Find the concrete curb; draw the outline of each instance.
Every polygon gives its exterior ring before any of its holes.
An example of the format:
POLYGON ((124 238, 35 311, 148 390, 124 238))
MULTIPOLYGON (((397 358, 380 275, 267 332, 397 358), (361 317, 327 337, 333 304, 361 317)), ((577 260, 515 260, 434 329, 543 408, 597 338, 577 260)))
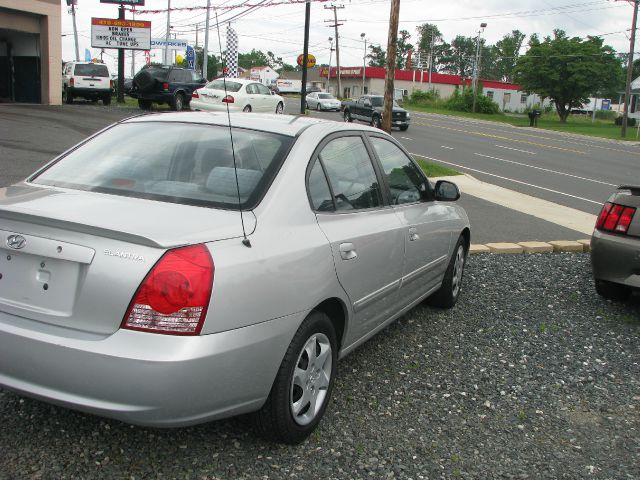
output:
POLYGON ((501 254, 556 253, 561 252, 584 253, 590 252, 590 239, 583 239, 576 241, 559 241, 541 242, 537 241, 531 242, 521 242, 515 243, 499 242, 483 244, 470 244, 469 254, 479 254, 484 253, 501 254))

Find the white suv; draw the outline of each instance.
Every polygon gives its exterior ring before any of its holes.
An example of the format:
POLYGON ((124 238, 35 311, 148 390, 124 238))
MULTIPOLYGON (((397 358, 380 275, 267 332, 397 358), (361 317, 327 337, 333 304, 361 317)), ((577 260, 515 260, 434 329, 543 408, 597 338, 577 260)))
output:
POLYGON ((71 104, 75 98, 79 97, 93 101, 102 100, 104 105, 108 105, 111 103, 112 85, 111 76, 108 67, 104 64, 88 62, 67 62, 63 69, 63 97, 66 103, 71 104))

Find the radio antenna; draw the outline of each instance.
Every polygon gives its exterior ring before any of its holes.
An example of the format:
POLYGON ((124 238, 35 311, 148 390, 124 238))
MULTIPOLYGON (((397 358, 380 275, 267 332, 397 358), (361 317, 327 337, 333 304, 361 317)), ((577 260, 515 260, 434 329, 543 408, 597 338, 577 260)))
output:
MULTIPOLYGON (((230 137, 234 169, 237 192, 238 205, 239 209, 243 236, 242 244, 248 248, 252 247, 251 243, 246 234, 239 183, 236 158, 231 120, 229 106, 229 102, 224 102, 226 106, 226 110, 228 122, 228 126, 230 137)), ((226 82, 226 76, 224 72, 227 64, 225 57, 223 60, 219 22, 217 8, 214 8, 216 23, 217 34, 219 43, 219 50, 221 62, 223 69, 223 82, 225 98, 228 96, 226 82)), ((203 63, 208 62, 208 58, 203 58, 203 63)))

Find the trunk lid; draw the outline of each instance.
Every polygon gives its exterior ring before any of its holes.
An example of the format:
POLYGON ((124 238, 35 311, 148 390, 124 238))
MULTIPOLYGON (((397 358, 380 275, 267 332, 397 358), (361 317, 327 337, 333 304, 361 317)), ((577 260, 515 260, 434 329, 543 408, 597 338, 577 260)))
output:
MULTIPOLYGON (((0 311, 30 320, 97 334, 110 334, 118 329, 128 306, 139 285, 152 267, 168 248, 243 236, 239 212, 176 204, 90 192, 61 190, 21 184, 0 190, 0 311)), ((253 212, 246 212, 244 217, 247 234, 254 230, 256 224, 253 212)))

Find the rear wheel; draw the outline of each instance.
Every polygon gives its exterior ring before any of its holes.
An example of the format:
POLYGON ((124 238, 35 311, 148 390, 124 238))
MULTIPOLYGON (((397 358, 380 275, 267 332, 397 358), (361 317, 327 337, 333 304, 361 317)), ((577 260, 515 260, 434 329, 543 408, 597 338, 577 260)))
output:
POLYGON ((175 111, 180 111, 183 109, 184 105, 184 97, 182 93, 176 93, 170 105, 171 109, 175 111))
POLYGON ((352 122, 353 120, 349 111, 347 110, 345 110, 343 116, 345 122, 352 122))
POLYGON ((427 299, 427 303, 434 306, 445 308, 450 308, 454 306, 460 294, 464 269, 467 254, 465 238, 461 235, 458 240, 448 266, 440 289, 427 299))
POLYGON ((138 99, 138 104, 139 108, 144 110, 148 110, 151 108, 152 104, 152 103, 150 100, 138 99))
POLYGON ((72 104, 73 102, 73 96, 66 88, 64 91, 64 99, 66 104, 72 104))
POLYGON ((374 116, 372 119, 371 125, 376 128, 380 128, 382 127, 381 122, 381 118, 378 116, 374 116))
POLYGON ((253 416, 258 433, 269 439, 290 444, 297 444, 303 441, 317 426, 327 407, 333 386, 337 359, 337 344, 335 331, 332 323, 327 315, 313 310, 303 322, 296 333, 283 359, 265 406, 253 416))
POLYGON ((249 113, 253 110, 252 109, 250 105, 248 105, 243 108, 243 112, 248 113, 249 113))
POLYGON ((284 107, 282 102, 279 102, 276 108, 275 113, 278 114, 283 114, 284 112, 284 107))
POLYGON ((403 125, 405 126, 400 126, 400 130, 402 131, 406 131, 409 128, 408 125, 403 125))
POLYGON ((595 286, 597 293, 603 297, 611 300, 622 301, 628 299, 632 292, 630 288, 624 285, 618 284, 616 283, 598 279, 595 279, 595 286))
POLYGON ((107 95, 106 95, 102 98, 103 104, 103 105, 107 106, 110 105, 111 101, 111 95, 109 94, 107 95))

